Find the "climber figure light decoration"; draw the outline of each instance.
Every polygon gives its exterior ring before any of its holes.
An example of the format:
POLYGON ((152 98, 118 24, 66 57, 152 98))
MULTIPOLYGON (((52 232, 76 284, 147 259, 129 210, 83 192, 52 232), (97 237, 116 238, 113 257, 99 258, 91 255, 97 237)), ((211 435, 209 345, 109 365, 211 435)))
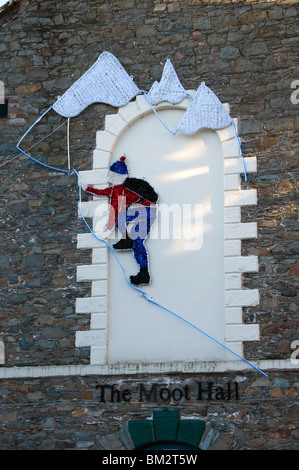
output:
POLYGON ((149 284, 150 280, 148 252, 144 244, 157 217, 157 207, 158 195, 149 183, 143 179, 130 177, 126 163, 125 164, 126 157, 122 156, 119 161, 114 162, 109 168, 108 177, 108 182, 112 185, 104 189, 97 189, 91 186, 86 185, 82 186, 85 191, 99 196, 105 196, 109 198, 110 203, 108 221, 106 226, 106 230, 111 230, 115 227, 123 237, 118 242, 113 245, 114 250, 132 250, 140 269, 138 274, 130 276, 131 283, 135 285, 149 284))
MULTIPOLYGON (((124 155, 109 167, 108 182, 112 185, 104 189, 97 189, 90 186, 83 186, 80 181, 80 177, 76 169, 71 170, 70 155, 70 119, 78 115, 93 103, 104 103, 116 107, 124 106, 139 95, 143 95, 148 104, 147 111, 151 110, 168 131, 174 136, 191 135, 202 129, 224 129, 232 123, 238 146, 236 150, 235 139, 229 138, 225 143, 233 153, 225 156, 242 156, 245 178, 247 182, 245 164, 235 124, 215 94, 202 82, 194 96, 190 95, 183 87, 169 59, 166 61, 160 82, 155 82, 148 93, 137 86, 118 61, 111 53, 104 51, 93 65, 29 127, 17 144, 17 149, 33 161, 51 170, 77 176, 79 187, 79 212, 87 228, 97 240, 106 244, 117 259, 127 281, 123 267, 115 254, 116 250, 131 250, 140 268, 138 274, 130 276, 131 286, 145 301, 167 312, 215 342, 266 376, 263 372, 240 355, 190 321, 190 316, 185 318, 151 297, 147 296, 146 292, 134 286, 150 283, 149 259, 145 244, 147 238, 157 217, 158 207, 158 194, 144 179, 130 178, 124 155), (33 157, 20 147, 22 141, 50 110, 68 119, 45 137, 50 136, 64 124, 67 123, 68 169, 58 168, 48 165, 33 157), (110 200, 110 207, 107 232, 115 227, 123 237, 112 246, 94 233, 86 221, 81 209, 81 188, 97 196, 107 196, 110 200), (179 104, 186 96, 190 99, 188 107, 183 107, 185 112, 176 129, 170 129, 154 107, 164 102, 179 104)), ((93 314, 94 325, 89 332, 79 330, 76 335, 76 343, 78 347, 91 346, 91 364, 105 364, 107 360, 106 350, 107 343, 102 326, 104 316, 97 309, 93 314)), ((239 311, 240 304, 251 305, 256 305, 258 291, 253 290, 253 295, 247 296, 248 292, 235 290, 235 281, 230 281, 234 287, 231 291, 227 289, 229 304, 239 308, 227 308, 232 311, 239 311)), ((228 224, 234 227, 232 235, 235 241, 236 233, 252 234, 250 223, 247 231, 244 224, 228 224)), ((237 344, 244 341, 243 324, 237 344)), ((87 310, 84 297, 84 302, 78 302, 79 309, 87 310)), ((235 194, 229 201, 228 207, 236 204, 235 194)), ((236 312, 231 313, 235 324, 236 312)), ((247 193, 243 192, 246 203, 248 200, 247 193)), ((117 336, 117 350, 120 350, 118 338, 117 336)), ((239 205, 244 205, 243 196, 239 205)), ((240 259, 234 251, 234 258, 240 259)), ((177 350, 179 355, 181 360, 181 350, 177 350)), ((235 329, 231 335, 235 338, 235 329)), ((161 187, 161 199, 163 196, 161 187)), ((230 250, 232 245, 228 245, 230 250)))

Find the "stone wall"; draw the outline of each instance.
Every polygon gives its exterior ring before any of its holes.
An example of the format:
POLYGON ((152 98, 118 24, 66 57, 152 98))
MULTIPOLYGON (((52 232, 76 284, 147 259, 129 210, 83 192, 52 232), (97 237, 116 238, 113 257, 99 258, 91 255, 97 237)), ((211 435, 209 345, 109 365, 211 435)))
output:
MULTIPOLYGON (((248 175, 248 182, 242 181, 242 189, 257 188, 258 205, 242 211, 242 222, 258 221, 259 239, 243 242, 243 254, 259 255, 259 273, 244 275, 244 287, 260 289, 260 305, 244 310, 244 322, 260 323, 261 341, 245 344, 245 355, 252 359, 290 359, 293 341, 299 340, 297 291, 298 265, 298 236, 296 186, 298 162, 298 104, 291 101, 292 82, 299 78, 298 59, 298 2, 294 0, 269 2, 236 1, 104 1, 98 0, 58 2, 58 1, 16 1, 0 15, 0 78, 4 83, 9 106, 7 119, 0 119, 1 236, 0 241, 0 339, 5 343, 5 367, 89 363, 89 349, 75 349, 75 331, 89 328, 89 317, 75 312, 75 298, 89 296, 90 284, 76 283, 76 265, 89 263, 90 251, 76 250, 76 235, 82 231, 82 223, 77 216, 78 189, 75 177, 48 171, 22 155, 17 157, 16 144, 27 128, 43 112, 94 62, 102 51, 108 50, 117 57, 140 88, 148 91, 154 80, 159 80, 166 57, 170 58, 185 89, 197 88, 203 80, 221 100, 230 104, 231 115, 239 119, 243 156, 257 156, 258 173, 248 175)), ((0 384, 2 395, 6 400, 1 409, 3 432, 0 440, 2 448, 67 448, 90 448, 105 447, 101 442, 118 431, 123 423, 135 414, 147 417, 158 404, 147 407, 131 403, 117 408, 121 423, 113 417, 117 409, 108 405, 104 408, 94 404, 94 378, 5 380, 0 384), (61 428, 67 422, 73 436, 61 428)), ((233 410, 228 404, 216 411, 224 426, 234 433, 234 445, 248 436, 248 448, 273 447, 277 440, 281 448, 292 448, 296 441, 292 423, 294 400, 293 372, 281 371, 272 377, 265 390, 252 399, 249 413, 242 402, 242 420, 236 425, 232 420, 233 410), (281 414, 275 408, 283 408, 289 399, 290 412, 281 414), (260 428, 261 441, 255 433, 257 422, 260 428), (247 422, 246 431, 241 427, 247 422)), ((117 110, 98 103, 71 120, 71 165, 78 170, 90 170, 97 129, 103 128, 104 116, 117 110)), ((32 149, 32 155, 53 166, 67 168, 66 125, 32 149)), ((23 148, 29 148, 63 123, 63 119, 51 111, 23 142, 23 148)), ((183 407, 184 414, 196 412, 206 417, 212 417, 215 404, 202 407, 183 407)), ((244 395, 252 398, 255 392, 249 386, 244 395)))
POLYGON ((1 381, 0 390, 2 398, 0 410, 1 428, 0 449, 23 450, 131 450, 132 444, 127 428, 128 422, 135 420, 149 420, 156 409, 179 410, 181 419, 200 419, 205 421, 208 436, 201 441, 201 447, 205 450, 237 450, 241 449, 258 450, 288 450, 295 449, 298 444, 298 436, 295 426, 297 416, 296 383, 296 372, 290 372, 287 379, 281 377, 281 373, 273 372, 270 380, 251 373, 241 375, 219 374, 215 380, 214 387, 224 385, 225 399, 215 399, 214 389, 209 401, 207 382, 213 380, 210 375, 202 374, 198 377, 171 375, 167 377, 151 378, 141 375, 137 377, 98 377, 32 378, 1 381), (132 390, 131 400, 125 402, 114 393, 112 402, 109 389, 106 402, 101 402, 101 384, 114 385, 114 390, 132 390), (187 386, 189 392, 178 401, 179 393, 175 393, 173 398, 167 399, 167 390, 175 390, 182 389, 187 386), (157 384, 157 398, 155 402, 150 392, 153 384, 157 384), (227 384, 230 380, 232 387, 231 400, 227 400, 227 384), (233 387, 234 382, 238 383, 238 399, 234 398, 233 387), (203 392, 200 399, 197 391, 200 380, 203 392), (139 389, 142 383, 146 392, 140 397, 139 389))

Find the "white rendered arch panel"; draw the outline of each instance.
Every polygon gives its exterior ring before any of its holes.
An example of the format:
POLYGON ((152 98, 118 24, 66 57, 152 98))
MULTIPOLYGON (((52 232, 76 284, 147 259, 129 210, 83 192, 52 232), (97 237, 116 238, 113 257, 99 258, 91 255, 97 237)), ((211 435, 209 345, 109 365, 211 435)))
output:
MULTIPOLYGON (((243 164, 239 154, 239 149, 233 125, 216 132, 222 147, 223 167, 223 269, 224 289, 223 326, 223 335, 218 339, 223 339, 226 345, 238 354, 243 355, 243 341, 259 340, 259 326, 255 324, 249 325, 242 324, 242 307, 258 305, 259 299, 258 290, 248 290, 242 289, 242 272, 252 272, 258 269, 257 257, 241 257, 241 240, 258 236, 256 223, 241 224, 240 217, 241 207, 251 204, 256 204, 256 190, 240 190, 240 174, 243 170, 243 164)), ((108 294, 108 256, 107 247, 102 245, 89 232, 78 236, 78 248, 92 248, 92 264, 87 266, 78 266, 77 276, 79 281, 92 281, 91 297, 83 299, 77 299, 77 310, 91 315, 91 327, 89 331, 78 331, 76 335, 76 346, 91 347, 91 364, 105 364, 114 356, 109 353, 108 340, 110 331, 108 308, 109 303, 108 294)), ((136 100, 121 108, 117 114, 106 116, 105 130, 97 132, 97 146, 93 155, 93 171, 80 172, 81 181, 103 188, 106 184, 106 175, 111 161, 119 157, 114 152, 122 138, 132 125, 143 117, 152 113, 151 109, 143 96, 138 96, 136 100)), ((101 218, 106 201, 95 197, 81 206, 84 216, 93 218, 93 229, 97 228, 97 220, 101 218)), ((189 98, 177 105, 162 103, 155 107, 157 111, 170 110, 186 110, 189 104, 189 98)), ((256 158, 245 158, 246 169, 248 173, 256 171, 256 158)), ((228 356, 230 361, 238 358, 222 349, 222 355, 224 362, 228 356)), ((199 342, 203 339, 197 331, 199 342)), ((138 368, 138 359, 135 354, 136 365, 138 368)), ((222 359, 213 359, 212 355, 211 360, 217 361, 222 359)), ((131 360, 128 356, 127 362, 131 360)))

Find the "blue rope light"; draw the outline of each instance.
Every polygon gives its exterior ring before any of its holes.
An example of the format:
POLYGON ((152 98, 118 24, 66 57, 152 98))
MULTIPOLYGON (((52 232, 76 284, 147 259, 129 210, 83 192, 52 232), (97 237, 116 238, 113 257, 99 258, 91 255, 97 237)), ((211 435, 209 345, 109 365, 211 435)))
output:
POLYGON ((246 169, 245 162, 243 154, 241 145, 240 140, 237 133, 236 127, 233 121, 232 122, 234 128, 235 134, 235 135, 237 139, 239 147, 242 160, 243 164, 244 173, 245 181, 247 181, 247 174, 246 169))
POLYGON ((172 131, 160 117, 159 115, 153 106, 148 99, 147 95, 145 91, 142 91, 143 94, 147 102, 156 116, 163 125, 171 134, 175 136, 175 132, 172 131))
POLYGON ((114 250, 108 242, 104 239, 99 238, 92 230, 85 219, 82 212, 81 205, 81 185, 79 175, 76 170, 73 169, 72 172, 76 174, 78 179, 79 191, 79 211, 82 218, 86 226, 93 236, 100 241, 105 243, 108 247, 116 259, 122 270, 126 281, 130 287, 139 292, 142 297, 147 301, 156 306, 168 312, 183 321, 196 330, 200 332, 220 345, 230 352, 237 356, 249 365, 258 371, 267 378, 268 376, 254 365, 241 356, 213 337, 198 327, 179 315, 155 301, 151 298, 148 298, 145 292, 138 288, 132 285, 129 281, 126 275, 125 270, 120 261, 114 250))
POLYGON ((45 114, 49 112, 52 108, 52 106, 50 106, 37 120, 33 123, 21 138, 16 146, 17 149, 22 153, 35 162, 47 168, 55 171, 62 172, 69 175, 71 174, 71 172, 66 170, 56 168, 48 165, 38 160, 31 156, 25 151, 20 148, 20 144, 22 141, 35 125, 42 119, 45 114))
MULTIPOLYGON (((81 204, 82 200, 81 193, 81 185, 80 178, 78 173, 74 168, 70 171, 65 170, 53 167, 43 163, 29 155, 19 147, 21 142, 34 126, 35 124, 39 122, 42 118, 52 107, 51 106, 33 123, 20 140, 17 145, 18 150, 35 162, 49 169, 56 171, 62 172, 68 175, 73 175, 74 173, 77 177, 79 189, 79 212, 81 217, 87 228, 94 237, 101 242, 105 243, 115 258, 119 265, 122 270, 125 279, 128 285, 140 294, 145 300, 154 305, 166 311, 175 317, 181 320, 199 332, 203 334, 227 350, 233 354, 266 377, 269 377, 257 367, 212 336, 201 329, 181 316, 150 298, 147 297, 146 293, 142 290, 132 285, 129 281, 126 275, 125 270, 114 250, 108 242, 104 239, 99 238, 92 230, 86 220, 82 212, 81 204)), ((163 121, 161 121, 164 125, 163 121)))

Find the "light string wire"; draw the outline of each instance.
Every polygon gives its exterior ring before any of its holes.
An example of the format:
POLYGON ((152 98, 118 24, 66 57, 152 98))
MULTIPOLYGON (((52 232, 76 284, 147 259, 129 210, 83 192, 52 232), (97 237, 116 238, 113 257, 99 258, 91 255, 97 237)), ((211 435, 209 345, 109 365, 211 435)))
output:
POLYGON ((79 174, 75 169, 68 171, 47 165, 34 158, 29 155, 19 147, 21 142, 34 126, 35 124, 39 122, 42 118, 52 107, 51 106, 35 121, 25 133, 18 143, 17 148, 25 155, 35 162, 47 168, 70 175, 76 174, 79 190, 79 212, 82 219, 87 228, 94 237, 101 242, 106 244, 106 245, 114 256, 122 271, 125 279, 128 285, 142 296, 148 302, 166 311, 187 324, 196 330, 209 338, 233 354, 267 378, 269 376, 256 366, 240 355, 218 340, 181 316, 164 306, 155 301, 153 298, 148 298, 145 292, 139 288, 131 284, 128 279, 124 268, 113 248, 106 240, 99 237, 95 234, 87 222, 82 211, 82 187, 79 174))
MULTIPOLYGON (((52 166, 50 166, 36 159, 28 154, 27 151, 20 149, 20 145, 22 141, 28 134, 32 129, 53 107, 52 104, 29 128, 24 134, 19 141, 16 147, 21 153, 25 155, 32 160, 41 165, 47 168, 55 171, 62 172, 69 175, 71 174, 71 172, 66 170, 57 168, 52 166)), ((58 130, 57 128, 56 131, 58 130)))
POLYGON ((247 182, 247 175, 245 162, 243 154, 240 140, 238 135, 237 132, 236 126, 233 120, 232 119, 233 128, 234 126, 235 136, 236 136, 239 147, 240 152, 242 160, 244 172, 245 181, 247 182))
POLYGON ((114 250, 112 246, 104 239, 99 238, 92 230, 86 220, 82 212, 81 203, 81 184, 79 175, 77 171, 74 169, 71 171, 77 175, 79 190, 79 212, 84 223, 93 236, 101 242, 104 242, 108 247, 117 261, 123 272, 125 279, 129 286, 138 292, 145 300, 158 307, 168 312, 177 318, 183 321, 196 330, 200 332, 223 347, 227 350, 232 353, 262 374, 266 377, 268 377, 266 374, 254 365, 215 338, 198 327, 184 318, 167 308, 157 302, 152 298, 148 298, 145 292, 130 283, 126 275, 125 270, 114 250))
POLYGON ((175 136, 176 132, 173 132, 160 117, 159 115, 152 104, 150 102, 148 99, 147 94, 145 91, 142 91, 143 94, 145 98, 151 109, 159 120, 168 131, 174 136, 175 136))
MULTIPOLYGON (((0 167, 4 166, 22 155, 24 155, 24 152, 28 152, 29 151, 38 145, 46 139, 56 132, 67 123, 67 120, 65 121, 57 127, 51 132, 34 144, 28 148, 24 151, 21 151, 16 155, 10 159, 5 161, 4 162, 0 164, 0 167)), ((30 155, 25 155, 28 156, 30 155)))
POLYGON ((68 118, 67 121, 67 146, 68 162, 68 167, 69 173, 71 168, 70 155, 70 118, 68 118))

